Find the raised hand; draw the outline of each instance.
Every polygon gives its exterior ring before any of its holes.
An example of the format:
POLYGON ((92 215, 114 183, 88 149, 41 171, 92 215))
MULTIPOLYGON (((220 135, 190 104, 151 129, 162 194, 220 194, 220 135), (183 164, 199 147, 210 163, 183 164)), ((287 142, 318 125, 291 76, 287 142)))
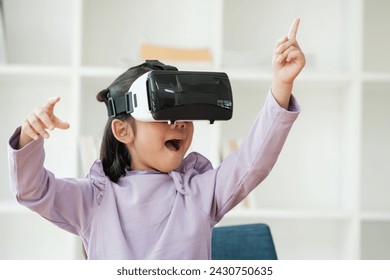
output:
POLYGON ((293 22, 288 33, 288 35, 278 40, 274 48, 272 64, 273 70, 273 77, 272 90, 275 97, 281 106, 287 108, 294 81, 303 68, 306 62, 305 57, 296 39, 300 19, 296 18, 293 22))
POLYGON ((53 130, 56 128, 63 129, 67 129, 71 126, 68 123, 61 120, 54 114, 54 108, 56 104, 60 101, 60 97, 56 97, 52 98, 49 98, 45 105, 43 107, 39 107, 32 111, 25 119, 22 124, 21 128, 21 132, 18 147, 19 149, 25 146, 25 145, 33 140, 37 140, 40 135, 44 138, 48 138, 49 134, 46 130, 53 130))

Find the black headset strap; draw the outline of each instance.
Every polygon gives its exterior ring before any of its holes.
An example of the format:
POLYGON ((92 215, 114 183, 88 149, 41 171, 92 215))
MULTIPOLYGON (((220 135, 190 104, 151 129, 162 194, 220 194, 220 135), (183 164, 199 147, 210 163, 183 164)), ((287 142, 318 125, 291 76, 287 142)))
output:
MULTIPOLYGON (((128 91, 125 95, 122 95, 113 97, 109 97, 106 106, 107 104, 108 116, 110 117, 114 117, 121 113, 125 112, 129 114, 133 113, 133 107, 131 95, 130 95, 128 91)), ((164 64, 157 60, 146 60, 142 65, 147 67, 153 70, 170 70, 179 71, 176 67, 169 65, 164 64)), ((107 92, 108 96, 109 96, 109 91, 107 92)))
POLYGON ((148 67, 154 70, 179 70, 176 67, 169 65, 164 64, 157 60, 146 60, 146 61, 143 65, 148 67))
POLYGON ((109 97, 107 102, 107 106, 108 116, 110 117, 114 117, 120 114, 120 113, 127 112, 125 113, 130 114, 134 111, 133 106, 132 97, 128 91, 125 95, 117 96, 113 98, 114 97, 109 97))

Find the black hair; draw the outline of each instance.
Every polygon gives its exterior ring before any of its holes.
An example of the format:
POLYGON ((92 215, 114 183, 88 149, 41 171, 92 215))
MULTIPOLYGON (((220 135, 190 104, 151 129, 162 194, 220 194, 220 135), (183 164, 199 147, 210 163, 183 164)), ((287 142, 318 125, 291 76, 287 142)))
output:
MULTIPOLYGON (((100 156, 105 174, 109 177, 112 182, 117 182, 121 176, 125 174, 126 170, 126 167, 130 167, 131 163, 131 156, 125 144, 117 140, 114 135, 111 128, 111 124, 114 119, 119 119, 122 121, 129 121, 131 125, 133 117, 125 112, 114 117, 109 117, 105 127, 100 150, 100 156)), ((95 98, 100 102, 104 102, 107 106, 109 94, 111 96, 125 95, 134 81, 143 74, 153 69, 149 64, 145 63, 140 65, 132 67, 115 79, 109 87, 99 92, 95 98)))

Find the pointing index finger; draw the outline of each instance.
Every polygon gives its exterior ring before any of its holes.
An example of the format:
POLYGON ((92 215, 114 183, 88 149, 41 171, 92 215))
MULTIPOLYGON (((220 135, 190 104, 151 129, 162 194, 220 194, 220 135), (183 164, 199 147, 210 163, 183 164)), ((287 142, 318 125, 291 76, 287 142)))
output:
POLYGON ((48 99, 46 103, 46 107, 49 109, 53 109, 56 103, 59 102, 60 98, 61 97, 52 97, 48 99))
POLYGON ((288 39, 295 39, 296 37, 297 32, 300 21, 299 17, 298 19, 297 17, 293 22, 291 26, 290 27, 288 34, 288 39))

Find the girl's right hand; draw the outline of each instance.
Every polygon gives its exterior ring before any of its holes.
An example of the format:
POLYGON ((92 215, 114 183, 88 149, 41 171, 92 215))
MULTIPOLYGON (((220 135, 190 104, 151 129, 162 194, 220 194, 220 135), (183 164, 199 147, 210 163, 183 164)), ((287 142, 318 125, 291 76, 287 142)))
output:
POLYGON ((63 129, 67 129, 70 127, 69 123, 62 121, 58 117, 54 115, 54 108, 56 103, 60 101, 60 97, 55 97, 53 98, 49 98, 45 105, 43 107, 39 107, 34 110, 26 117, 21 126, 21 132, 18 145, 19 149, 24 147, 27 144, 33 140, 37 140, 40 135, 44 138, 48 138, 49 134, 46 130, 53 130, 56 128, 63 129))

